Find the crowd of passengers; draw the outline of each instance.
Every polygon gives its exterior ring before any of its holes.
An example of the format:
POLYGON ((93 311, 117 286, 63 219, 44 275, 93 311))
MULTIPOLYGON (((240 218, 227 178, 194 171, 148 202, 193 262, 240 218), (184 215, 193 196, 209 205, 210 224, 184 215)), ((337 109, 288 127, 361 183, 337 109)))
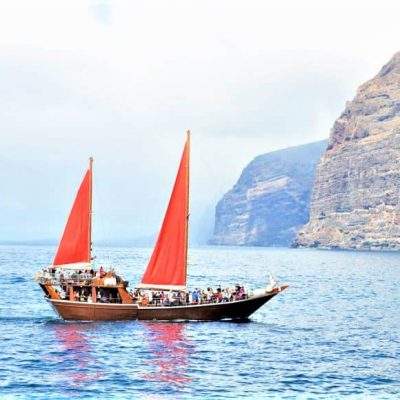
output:
POLYGON ((167 291, 145 290, 137 289, 130 293, 136 303, 143 305, 168 306, 174 306, 192 304, 204 304, 229 302, 246 299, 248 295, 242 285, 237 285, 233 288, 227 288, 223 289, 219 287, 215 290, 209 287, 205 290, 196 288, 194 291, 167 291))
MULTIPOLYGON (((102 288, 97 290, 96 298, 96 302, 101 303, 121 303, 121 299, 118 292, 112 293, 112 291, 102 288)), ((77 301, 91 303, 93 302, 92 294, 90 289, 86 288, 79 288, 74 290, 74 296, 73 301, 77 301)), ((59 293, 61 299, 65 300, 69 300, 69 295, 66 287, 64 287, 60 290, 55 289, 57 293, 59 293)))
MULTIPOLYGON (((215 290, 209 287, 206 290, 197 288, 191 291, 182 291, 176 290, 170 291, 137 289, 129 292, 134 302, 143 305, 168 306, 174 306, 192 304, 198 304, 221 303, 247 299, 248 295, 243 285, 236 284, 235 287, 228 287, 223 289, 219 287, 215 290)), ((59 271, 55 269, 45 272, 44 278, 57 278, 63 287, 59 296, 63 299, 68 299, 67 288, 63 286, 70 281, 90 283, 91 279, 102 278, 114 281, 109 281, 109 285, 112 286, 121 282, 121 278, 116 274, 112 268, 106 272, 102 266, 97 271, 93 270, 59 271)), ((105 289, 98 289, 96 301, 102 303, 120 303, 121 299, 117 291, 113 297, 111 290, 105 289)), ((93 302, 91 291, 87 288, 82 288, 74 292, 74 300, 89 303, 93 302)))
POLYGON ((54 269, 44 271, 43 277, 46 279, 56 279, 62 282, 66 281, 83 282, 89 282, 93 279, 104 278, 115 278, 115 283, 120 283, 121 279, 115 272, 113 268, 106 272, 102 265, 96 272, 94 269, 76 270, 64 270, 60 271, 54 268, 54 269))

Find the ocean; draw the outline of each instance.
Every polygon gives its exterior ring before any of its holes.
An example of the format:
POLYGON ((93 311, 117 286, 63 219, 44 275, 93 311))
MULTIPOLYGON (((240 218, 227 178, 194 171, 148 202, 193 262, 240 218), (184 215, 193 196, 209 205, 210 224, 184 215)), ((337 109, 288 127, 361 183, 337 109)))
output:
MULTIPOLYGON (((0 398, 77 399, 107 398, 136 399, 247 399, 286 398, 317 399, 321 398, 400 399, 400 253, 347 252, 270 248, 199 247, 189 250, 189 287, 242 284, 252 288, 266 286, 269 271, 282 283, 289 283, 289 289, 274 298, 254 314, 249 322, 182 322, 178 323, 142 322, 62 322, 44 299, 41 289, 33 280, 34 272, 52 261, 54 248, 50 246, 0 246, 0 398)), ((151 249, 95 247, 96 263, 116 267, 133 286, 143 274, 151 249)))

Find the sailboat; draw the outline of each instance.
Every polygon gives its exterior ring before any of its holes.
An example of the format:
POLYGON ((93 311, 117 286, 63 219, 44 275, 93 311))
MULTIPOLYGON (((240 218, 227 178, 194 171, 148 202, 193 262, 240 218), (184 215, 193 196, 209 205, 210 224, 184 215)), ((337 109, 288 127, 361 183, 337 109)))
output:
POLYGON ((117 320, 130 319, 136 312, 137 306, 133 304, 133 300, 127 289, 128 283, 113 271, 106 273, 101 266, 99 271, 94 270, 92 252, 92 191, 93 159, 90 158, 88 168, 79 187, 62 236, 52 264, 38 272, 35 277, 50 304, 61 317, 66 320, 117 320))
POLYGON ((147 267, 141 279, 134 291, 128 291, 128 282, 113 270, 94 269, 92 254, 92 171, 93 159, 89 159, 89 167, 85 174, 77 194, 52 265, 37 273, 36 279, 43 291, 47 300, 61 317, 66 320, 124 320, 128 319, 151 320, 200 320, 209 321, 226 319, 241 320, 246 319, 264 304, 288 287, 288 285, 278 285, 274 280, 266 287, 245 294, 239 284, 229 297, 223 297, 220 290, 208 300, 202 298, 190 299, 187 283, 188 257, 190 153, 190 132, 188 131, 176 178, 161 228, 147 267))

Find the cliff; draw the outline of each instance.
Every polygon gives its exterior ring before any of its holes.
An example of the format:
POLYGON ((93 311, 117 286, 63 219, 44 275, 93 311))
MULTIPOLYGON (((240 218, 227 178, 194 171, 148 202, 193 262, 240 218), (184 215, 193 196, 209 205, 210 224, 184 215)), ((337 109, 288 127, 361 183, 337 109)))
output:
POLYGON ((352 249, 400 249, 400 51, 381 70, 376 77, 365 83, 358 90, 353 101, 347 103, 344 111, 334 124, 330 135, 328 148, 318 164, 310 211, 310 221, 299 233, 295 244, 301 246, 352 249))
POLYGON ((309 220, 309 203, 316 165, 327 145, 327 140, 313 143, 269 153, 256 157, 243 171, 238 181, 230 191, 216 205, 214 235, 210 242, 211 244, 228 245, 288 246, 293 242, 298 228, 304 225, 309 220))

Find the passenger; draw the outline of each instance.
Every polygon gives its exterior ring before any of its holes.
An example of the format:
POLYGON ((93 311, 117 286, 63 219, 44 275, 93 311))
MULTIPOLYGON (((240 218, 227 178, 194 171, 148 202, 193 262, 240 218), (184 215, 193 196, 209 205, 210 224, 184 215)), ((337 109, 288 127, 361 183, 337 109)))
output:
POLYGON ((159 305, 160 299, 160 295, 159 291, 157 291, 153 293, 153 299, 154 305, 157 305, 155 306, 159 305))
POLYGON ((221 288, 219 287, 218 286, 217 291, 215 297, 216 298, 216 302, 220 303, 221 301, 222 303, 222 297, 223 299, 221 288))
POLYGON ((199 303, 198 302, 198 293, 197 288, 193 291, 192 296, 192 302, 195 304, 199 303))
POLYGON ((180 292, 179 305, 186 304, 186 299, 187 293, 183 291, 180 292))
POLYGON ((205 291, 203 290, 201 290, 201 303, 207 303, 207 295, 205 291))
POLYGON ((101 297, 101 302, 104 303, 108 303, 109 301, 109 296, 108 298, 105 291, 103 291, 103 293, 101 297))
POLYGON ((101 278, 103 278, 105 275, 105 271, 103 267, 104 266, 100 266, 100 271, 99 269, 100 277, 101 278))
POLYGON ((213 292, 211 288, 209 286, 207 289, 206 295, 206 299, 207 303, 208 303, 212 302, 213 292))
POLYGON ((238 294, 240 286, 239 285, 235 285, 235 287, 232 293, 233 297, 234 302, 235 301, 238 300, 238 294))
POLYGON ((138 302, 136 303, 141 304, 143 300, 143 296, 142 296, 140 291, 137 291, 137 297, 136 295, 137 301, 138 302))
POLYGON ((170 305, 174 305, 175 301, 175 296, 173 291, 169 291, 168 296, 169 303, 170 305))

